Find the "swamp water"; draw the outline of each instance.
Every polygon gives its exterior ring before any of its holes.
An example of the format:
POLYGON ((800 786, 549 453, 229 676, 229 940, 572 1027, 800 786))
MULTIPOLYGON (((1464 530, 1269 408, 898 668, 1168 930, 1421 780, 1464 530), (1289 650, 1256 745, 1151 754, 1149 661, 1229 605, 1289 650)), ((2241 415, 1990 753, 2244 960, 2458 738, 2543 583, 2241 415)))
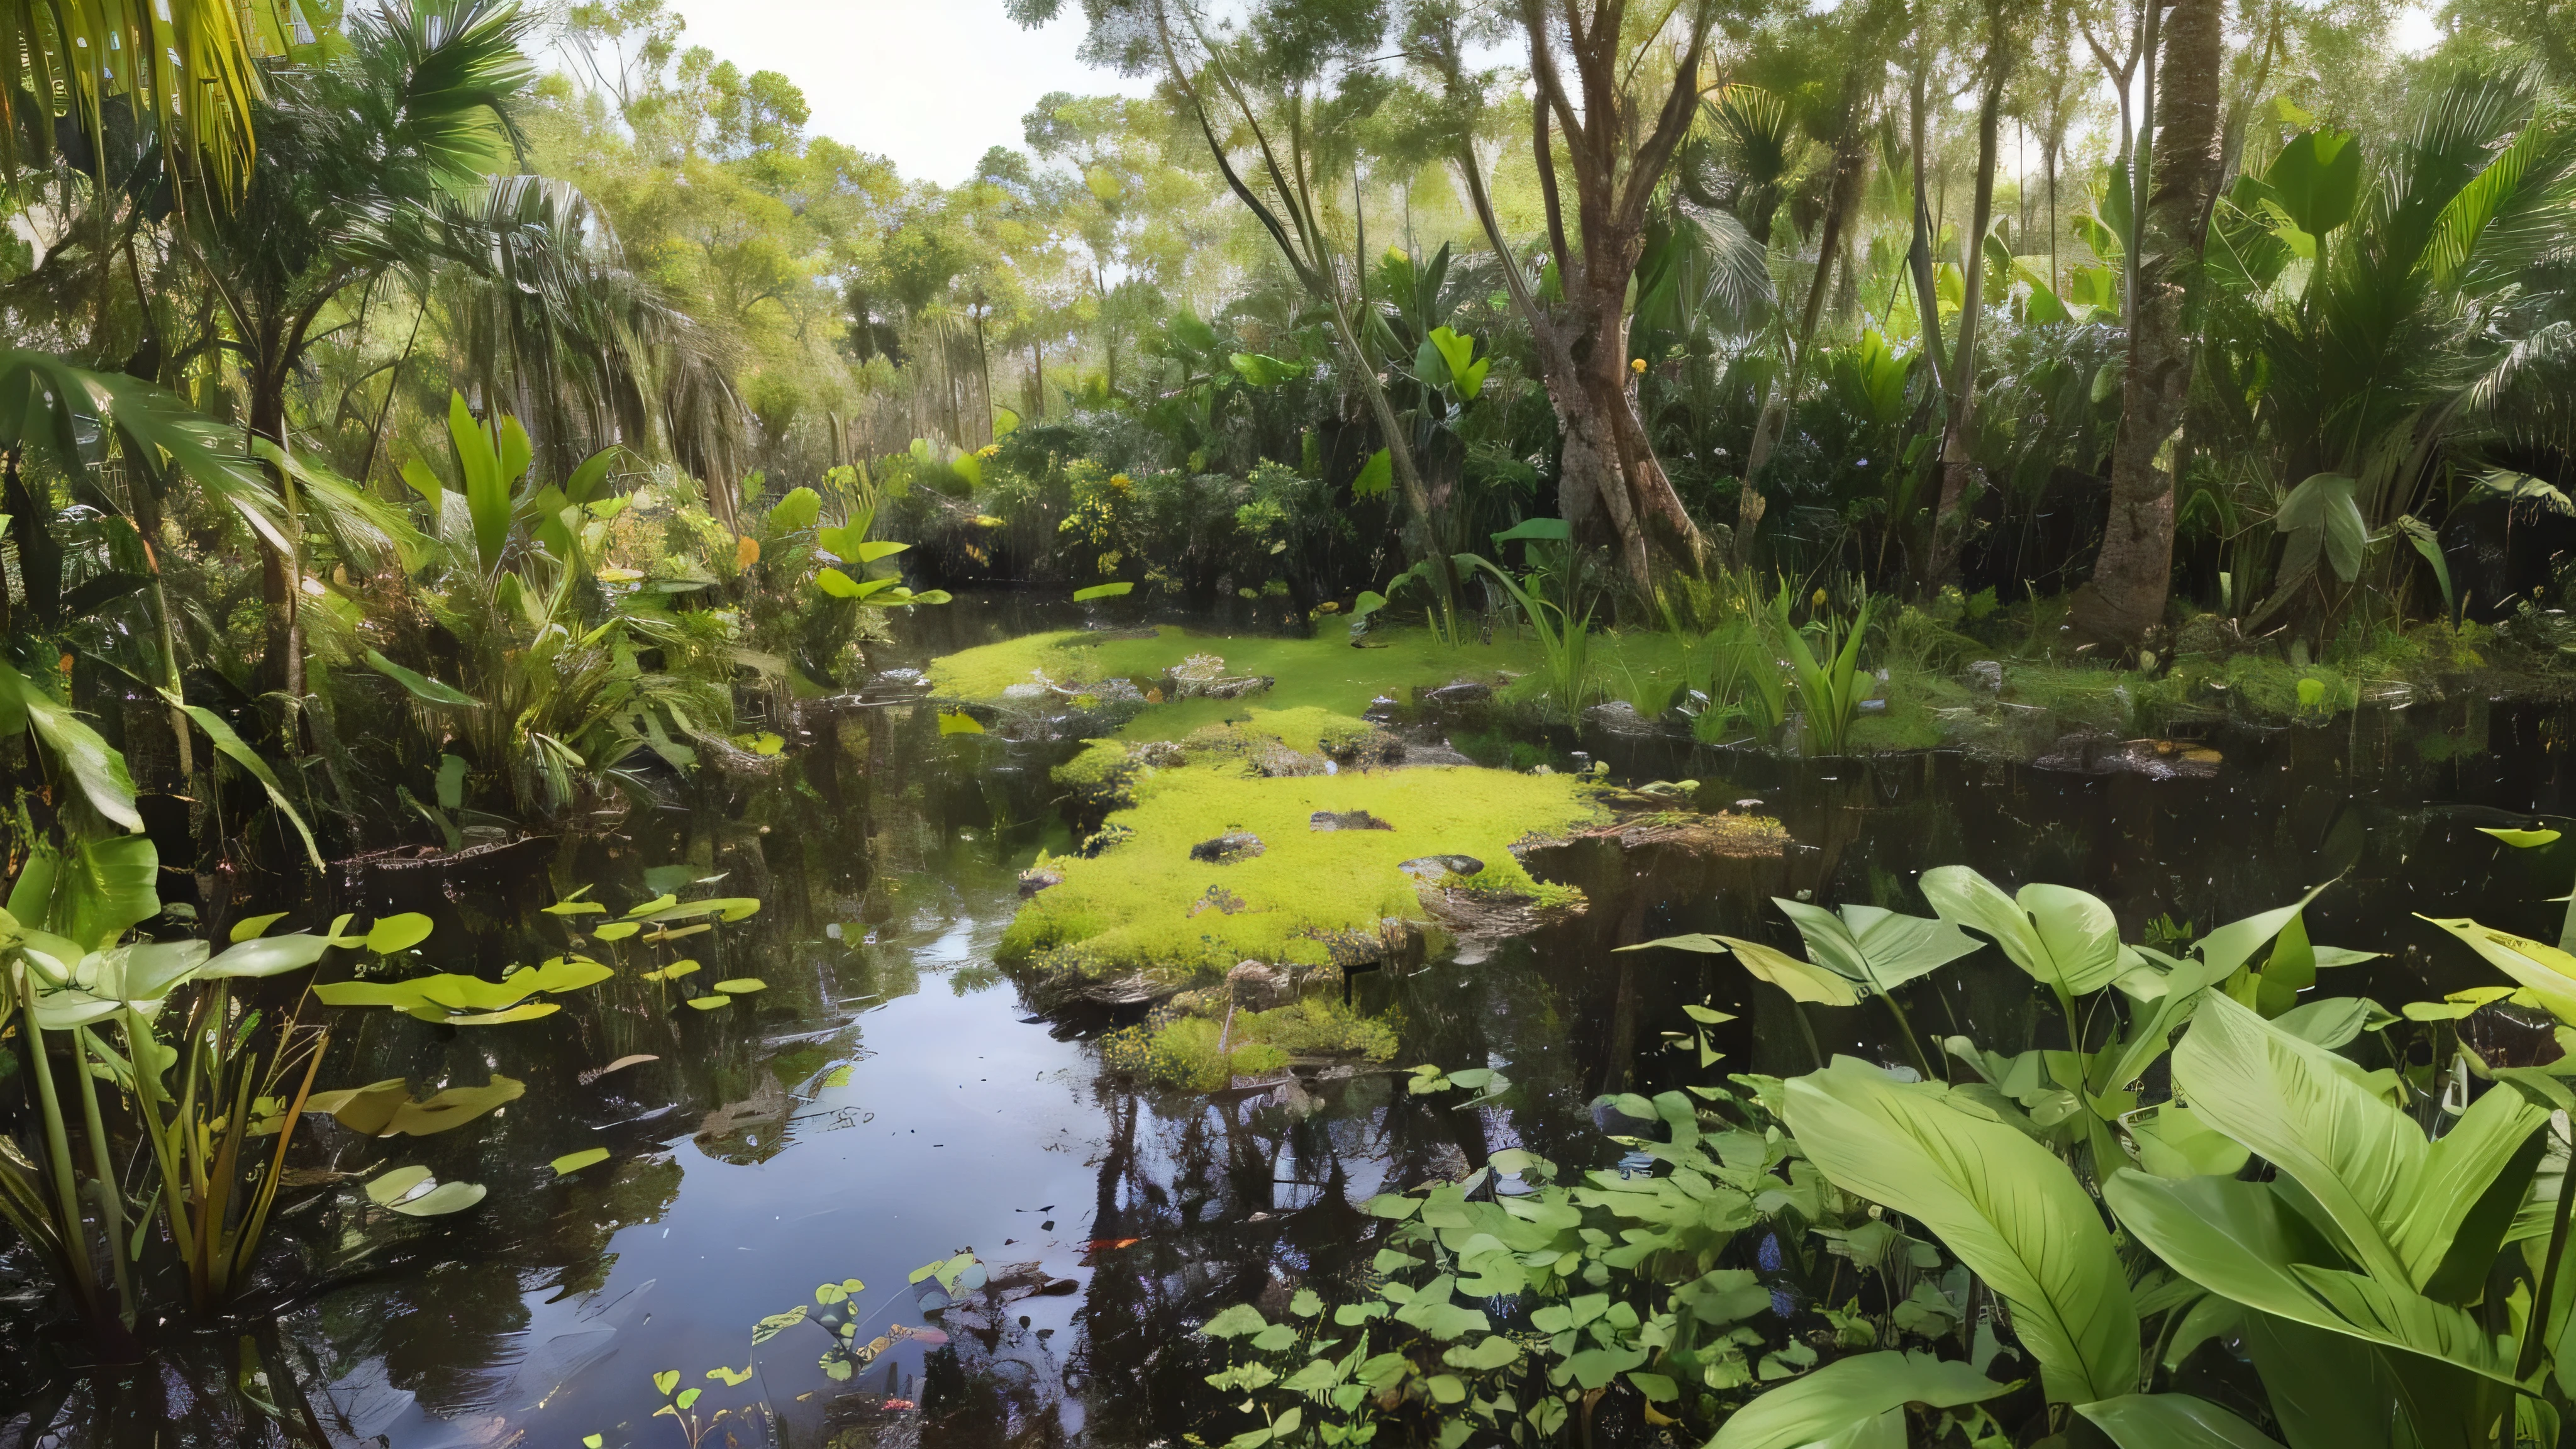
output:
MULTIPOLYGON (((1019 870, 1076 842, 1050 771, 1080 744, 941 734, 931 708, 863 700, 813 714, 778 776, 737 787, 726 807, 662 813, 443 891, 426 965, 483 972, 560 953, 579 921, 539 910, 580 884, 618 908, 650 896, 643 870, 687 861, 701 892, 761 897, 760 914, 656 951, 591 949, 626 969, 544 1021, 459 1031, 384 1012, 340 1012, 319 1082, 479 1086, 496 1073, 525 1082, 525 1096, 454 1133, 387 1141, 316 1128, 348 1179, 285 1216, 273 1237, 313 1281, 244 1334, 163 1336, 151 1361, 83 1373, 15 1256, 1 1261, 0 1448, 282 1442, 242 1404, 259 1398, 333 1443, 420 1449, 601 1445, 1153 1445, 1206 1429, 1223 1407, 1201 1377, 1223 1361, 1191 1328, 1230 1302, 1278 1303, 1303 1282, 1351 1297, 1367 1257, 1369 1195, 1464 1170, 1512 1144, 1582 1167, 1617 1161, 1589 1106, 1598 1093, 1810 1066, 1812 1049, 1903 1061, 1875 1010, 1797 1014, 1724 959, 1609 949, 1672 932, 1715 931, 1795 944, 1770 895, 1924 909, 1911 881, 1925 867, 1964 862, 2001 881, 2052 880, 2102 894, 2132 937, 2159 917, 2205 929, 2342 877, 2310 911, 2318 941, 2391 954, 2346 983, 2391 1005, 2490 980, 2483 966, 2410 913, 2470 914, 2508 930, 2554 939, 2565 881, 2475 831, 2573 812, 2563 711, 2470 699, 2367 714, 2326 729, 2217 732, 2214 776, 2152 779, 2111 752, 2052 770, 1946 754, 1797 762, 1593 730, 1580 743, 1619 780, 1699 779, 1698 805, 1777 816, 1792 841, 1776 859, 1671 861, 1589 842, 1546 858, 1594 899, 1585 917, 1504 942, 1440 943, 1424 962, 1352 977, 1357 1006, 1400 1022, 1395 1060, 1295 1084, 1202 1095, 1104 1079, 1096 1040, 1131 1011, 1038 1015, 992 953, 1021 901, 1019 870), (851 1278, 860 1340, 914 1326, 842 1382, 817 1363, 828 1334, 804 1322, 752 1347, 751 1326, 851 1278), (490 1192, 469 1212, 417 1221, 366 1207, 359 1180, 412 1161, 490 1192), (685 954, 767 989, 702 1013, 635 975, 685 954), (1405 1067, 1498 1067, 1517 1089, 1494 1108, 1408 1095, 1405 1067), (1664 1041, 1699 1001, 1739 1016, 1711 1035, 1728 1059, 1708 1071, 1664 1041), (663 1370, 701 1391, 691 1421, 656 1415, 663 1370), (907 1275, 966 1249, 979 1263, 948 1287, 907 1275), (595 1147, 609 1157, 558 1179, 550 1162, 595 1147)), ((2018 974, 1986 953, 1911 990, 1917 1029, 2013 1051, 2059 1031, 2018 974)), ((915 660, 1031 626, 1020 602, 988 598, 923 613, 906 644, 915 660)))

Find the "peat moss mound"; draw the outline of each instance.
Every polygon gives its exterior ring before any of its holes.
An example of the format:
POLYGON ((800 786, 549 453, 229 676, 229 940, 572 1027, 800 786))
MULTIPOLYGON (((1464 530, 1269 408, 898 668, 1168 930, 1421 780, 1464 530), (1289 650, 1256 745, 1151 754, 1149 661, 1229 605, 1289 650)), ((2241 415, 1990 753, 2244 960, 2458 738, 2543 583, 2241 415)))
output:
POLYGON ((1121 783, 1130 805, 1112 812, 1084 856, 1040 858, 1027 877, 1037 888, 1008 929, 997 954, 1004 960, 1097 979, 1139 972, 1165 987, 1219 974, 1246 959, 1310 968, 1377 958, 1388 921, 1429 921, 1418 887, 1427 884, 1548 908, 1580 909, 1580 892, 1534 880, 1513 853, 1522 842, 1563 837, 1610 820, 1595 788, 1568 776, 1514 774, 1468 766, 1439 766, 1333 774, 1253 776, 1234 763, 1181 764, 1140 769, 1121 783))

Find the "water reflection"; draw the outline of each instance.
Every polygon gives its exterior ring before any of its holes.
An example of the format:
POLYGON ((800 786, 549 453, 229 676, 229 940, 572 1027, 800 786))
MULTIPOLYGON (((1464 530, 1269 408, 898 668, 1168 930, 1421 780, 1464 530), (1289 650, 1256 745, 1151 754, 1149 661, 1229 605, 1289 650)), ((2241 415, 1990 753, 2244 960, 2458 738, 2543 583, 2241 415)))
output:
MULTIPOLYGON (((1214 1096, 1140 1091, 1100 1080, 1090 1039, 1116 1018, 1042 1019, 991 960, 1034 851, 1072 844, 1049 768, 1068 748, 939 735, 925 712, 862 697, 814 711, 783 774, 710 785, 523 873, 438 895, 434 966, 486 971, 564 950, 573 927, 534 908, 583 883, 618 905, 645 897, 642 869, 677 861, 768 904, 759 916, 686 943, 708 972, 769 983, 728 1011, 691 1013, 629 969, 544 1022, 463 1032, 377 1011, 344 1020, 322 1079, 333 1086, 407 1075, 417 1087, 517 1077, 527 1096, 463 1131, 387 1144, 319 1130, 347 1174, 410 1162, 492 1189, 481 1207, 452 1219, 388 1222, 345 1183, 286 1214, 277 1250, 292 1296, 253 1332, 170 1339, 155 1364, 82 1376, 52 1343, 9 1354, 0 1447, 47 1423, 65 1446, 286 1442, 289 1434, 410 1449, 677 1443, 652 1376, 674 1369, 719 1419, 707 1442, 746 1446, 1154 1444, 1202 1427, 1217 1357, 1188 1328, 1228 1302, 1255 1301, 1274 1318, 1302 1283, 1350 1297, 1369 1287, 1365 1199, 1523 1145, 1568 1165, 1610 1165, 1589 1100, 1742 1070, 1803 1071, 1814 1049, 1896 1058, 1866 1012, 1791 1014, 1721 962, 1610 948, 1687 930, 1795 941, 1769 896, 1924 909, 1912 883, 1924 867, 1964 861, 2001 880, 2055 879, 2104 894, 2132 935, 2158 916, 2204 929, 2342 876, 2311 914, 2319 941, 2393 952, 2353 983, 2393 1005, 2483 978, 2410 912, 2438 910, 2549 938, 2566 883, 2474 831, 2569 807, 2559 712, 2469 700, 2364 716, 2332 731, 2211 732, 2225 764, 2206 781, 2035 769, 1946 755, 1813 763, 1709 752, 1658 739, 1595 733, 1578 743, 1627 779, 1700 779, 1703 808, 1759 800, 1797 842, 1776 859, 1723 860, 1590 842, 1549 853, 1545 869, 1591 893, 1586 916, 1527 938, 1467 946, 1357 978, 1358 1005, 1402 1018, 1404 1063, 1501 1067, 1521 1088, 1497 1107, 1410 1096, 1400 1070, 1363 1070, 1214 1096), (753 1350, 751 1326, 853 1276, 870 1336, 895 1323, 939 1328, 946 1344, 902 1339, 844 1383, 825 1374, 822 1331, 800 1325, 753 1350), (1736 1011, 1714 1070, 1661 1045, 1683 1001, 1736 1011), (926 1312, 909 1272, 969 1247, 988 1265, 986 1286, 926 1312), (267 1419, 228 1390, 249 1362, 280 1412, 267 1419), (594 1146, 611 1158, 558 1181, 549 1162, 594 1146)), ((1921 989, 1917 1022, 2010 1051, 2055 1029, 2009 966, 1978 961, 1921 989)), ((925 656, 1016 625, 1010 604, 967 602, 925 617, 925 656)))

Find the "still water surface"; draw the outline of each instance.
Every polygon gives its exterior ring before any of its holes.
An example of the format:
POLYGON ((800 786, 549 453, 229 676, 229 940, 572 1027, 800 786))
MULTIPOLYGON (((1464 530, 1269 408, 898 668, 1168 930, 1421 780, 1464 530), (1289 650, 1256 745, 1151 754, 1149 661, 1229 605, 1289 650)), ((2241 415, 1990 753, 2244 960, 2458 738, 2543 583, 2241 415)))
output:
MULTIPOLYGON (((2158 917, 2204 930, 2341 875, 2311 915, 2318 941, 2392 953, 2339 987, 2397 1004, 2486 979, 2412 911, 2467 915, 2554 940, 2562 869, 2474 832, 2570 810, 2559 711, 2471 699, 2379 712, 2320 730, 2203 732, 2226 759, 2206 780, 2035 768, 1945 754, 1802 763, 1593 731, 1578 743, 1626 780, 1698 778, 1701 803, 1778 814, 1794 842, 1778 860, 1707 862, 1577 848, 1547 862, 1593 895, 1587 917, 1529 938, 1444 948, 1414 967, 1359 976, 1359 1004, 1402 1013, 1404 1048, 1391 1069, 1214 1097, 1102 1081, 1092 1041, 1112 1016, 1040 1017, 991 954, 1019 901, 1017 874, 1041 846, 1067 850, 1074 829, 1046 775, 1078 742, 939 736, 928 710, 865 701, 810 716, 782 774, 561 849, 550 863, 454 890, 427 953, 440 969, 493 968, 562 952, 575 926, 535 910, 582 883, 617 909, 646 897, 642 868, 687 860, 764 911, 685 944, 713 978, 759 976, 770 988, 721 1013, 684 1012, 633 972, 682 954, 674 945, 543 1021, 463 1033, 380 1012, 338 1031, 322 1082, 480 1085, 495 1071, 527 1082, 526 1097, 462 1130, 389 1147, 322 1129, 351 1173, 415 1162, 491 1189, 482 1206, 451 1219, 390 1222, 345 1185, 288 1218, 280 1241, 332 1287, 287 1300, 275 1336, 331 1440, 412 1449, 687 1443, 651 1380, 677 1369, 713 1445, 1152 1445, 1203 1427, 1213 1405, 1193 1324, 1229 1302, 1279 1299, 1300 1282, 1354 1295, 1373 1192, 1462 1171, 1494 1148, 1524 1144, 1569 1165, 1608 1166, 1618 1155, 1593 1126, 1593 1096, 1741 1070, 1799 1072, 1813 1059, 1785 999, 1702 957, 1608 954, 1616 944, 1697 929, 1796 943, 1767 897, 1794 894, 1923 910, 1911 882, 1925 867, 1963 861, 2006 883, 2050 879, 2103 894, 2132 938, 2158 917), (754 1349, 750 1326, 851 1277, 871 1336, 897 1324, 939 1329, 947 1346, 904 1338, 844 1384, 824 1375, 822 1329, 800 1324, 754 1349), (1521 1087, 1502 1107, 1465 1112, 1405 1094, 1401 1066, 1501 1066, 1521 1087), (1737 1012, 1715 1074, 1661 1048, 1684 1000, 1737 1012), (966 1248, 987 1264, 988 1285, 944 1309, 907 1275, 966 1248), (549 1161, 597 1145, 611 1159, 557 1181, 549 1161), (659 1058, 584 1082, 582 1075, 630 1053, 659 1058)), ((23 1378, 26 1417, 83 1446, 211 1441, 228 1341, 133 1372, 23 1378)), ((1916 1022, 2015 1051, 2058 1030, 2007 965, 1976 958, 1930 987, 1916 1022)), ((1024 605, 988 598, 925 613, 908 662, 1029 625, 1024 605)), ((1900 1060, 1866 1011, 1814 1015, 1818 1049, 1900 1060)))

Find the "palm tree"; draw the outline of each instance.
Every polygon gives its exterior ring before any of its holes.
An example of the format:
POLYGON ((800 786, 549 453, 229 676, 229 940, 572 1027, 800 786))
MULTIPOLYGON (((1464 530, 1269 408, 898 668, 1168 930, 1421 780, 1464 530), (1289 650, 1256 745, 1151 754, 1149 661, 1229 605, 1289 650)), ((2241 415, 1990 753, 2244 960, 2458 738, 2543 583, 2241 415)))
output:
MULTIPOLYGON (((568 476, 584 457, 615 444, 669 455, 687 472, 715 483, 741 473, 748 411, 734 389, 723 341, 630 265, 609 221, 587 197, 564 183, 534 176, 497 177, 473 197, 444 193, 397 216, 384 232, 388 256, 399 260, 413 289, 442 306, 455 355, 450 372, 486 408, 514 413, 528 424, 542 464, 555 476, 568 476)), ((731 490, 717 485, 710 492, 721 518, 731 526, 731 490)))
MULTIPOLYGON (((2576 129, 2557 117, 2535 81, 2524 74, 2470 72, 2436 85, 2408 130, 2382 152, 2344 208, 2350 223, 2314 227, 2318 255, 2304 287, 2278 283, 2247 300, 2222 285, 2208 361, 2225 383, 2211 391, 2235 410, 2231 424, 2269 445, 2255 455, 2279 459, 2271 486, 2289 489, 2279 523, 2289 537, 2279 580, 2253 623, 2280 616, 2299 599, 2316 600, 2319 552, 2299 537, 2299 519, 2327 514, 2348 519, 2345 536, 2380 530, 2417 511, 2445 468, 2483 472, 2498 441, 2510 442, 2517 407, 2565 393, 2576 348, 2576 284, 2567 261, 2576 241, 2576 129), (2316 494, 2304 509, 2292 501, 2301 489, 2316 494)), ((2227 260, 2254 268, 2246 282, 2287 273, 2281 259, 2261 260, 2259 236, 2227 260)), ((2349 550, 2335 569, 2349 584, 2349 550)), ((2234 281, 2236 270, 2216 265, 2213 275, 2234 281)))
MULTIPOLYGON (((316 327, 347 294, 378 279, 397 262, 389 220, 440 195, 476 188, 516 150, 520 141, 512 107, 537 75, 521 47, 533 21, 507 0, 390 0, 346 20, 346 49, 305 69, 271 76, 275 96, 257 110, 258 154, 240 204, 220 212, 205 209, 177 224, 175 239, 213 289, 243 368, 250 436, 291 452, 287 410, 290 385, 327 327, 316 327)), ((290 551, 264 549, 269 676, 293 696, 304 693, 290 551)))
POLYGON ((0 0, 0 183, 15 184, 22 162, 22 137, 42 136, 56 114, 65 114, 91 139, 101 135, 107 98, 120 96, 152 130, 167 152, 189 161, 225 195, 237 194, 255 153, 251 114, 263 90, 253 54, 282 52, 294 37, 278 33, 281 22, 307 32, 318 8, 295 0, 296 17, 286 20, 277 8, 240 5, 231 0, 173 0, 148 6, 105 0, 0 0))

